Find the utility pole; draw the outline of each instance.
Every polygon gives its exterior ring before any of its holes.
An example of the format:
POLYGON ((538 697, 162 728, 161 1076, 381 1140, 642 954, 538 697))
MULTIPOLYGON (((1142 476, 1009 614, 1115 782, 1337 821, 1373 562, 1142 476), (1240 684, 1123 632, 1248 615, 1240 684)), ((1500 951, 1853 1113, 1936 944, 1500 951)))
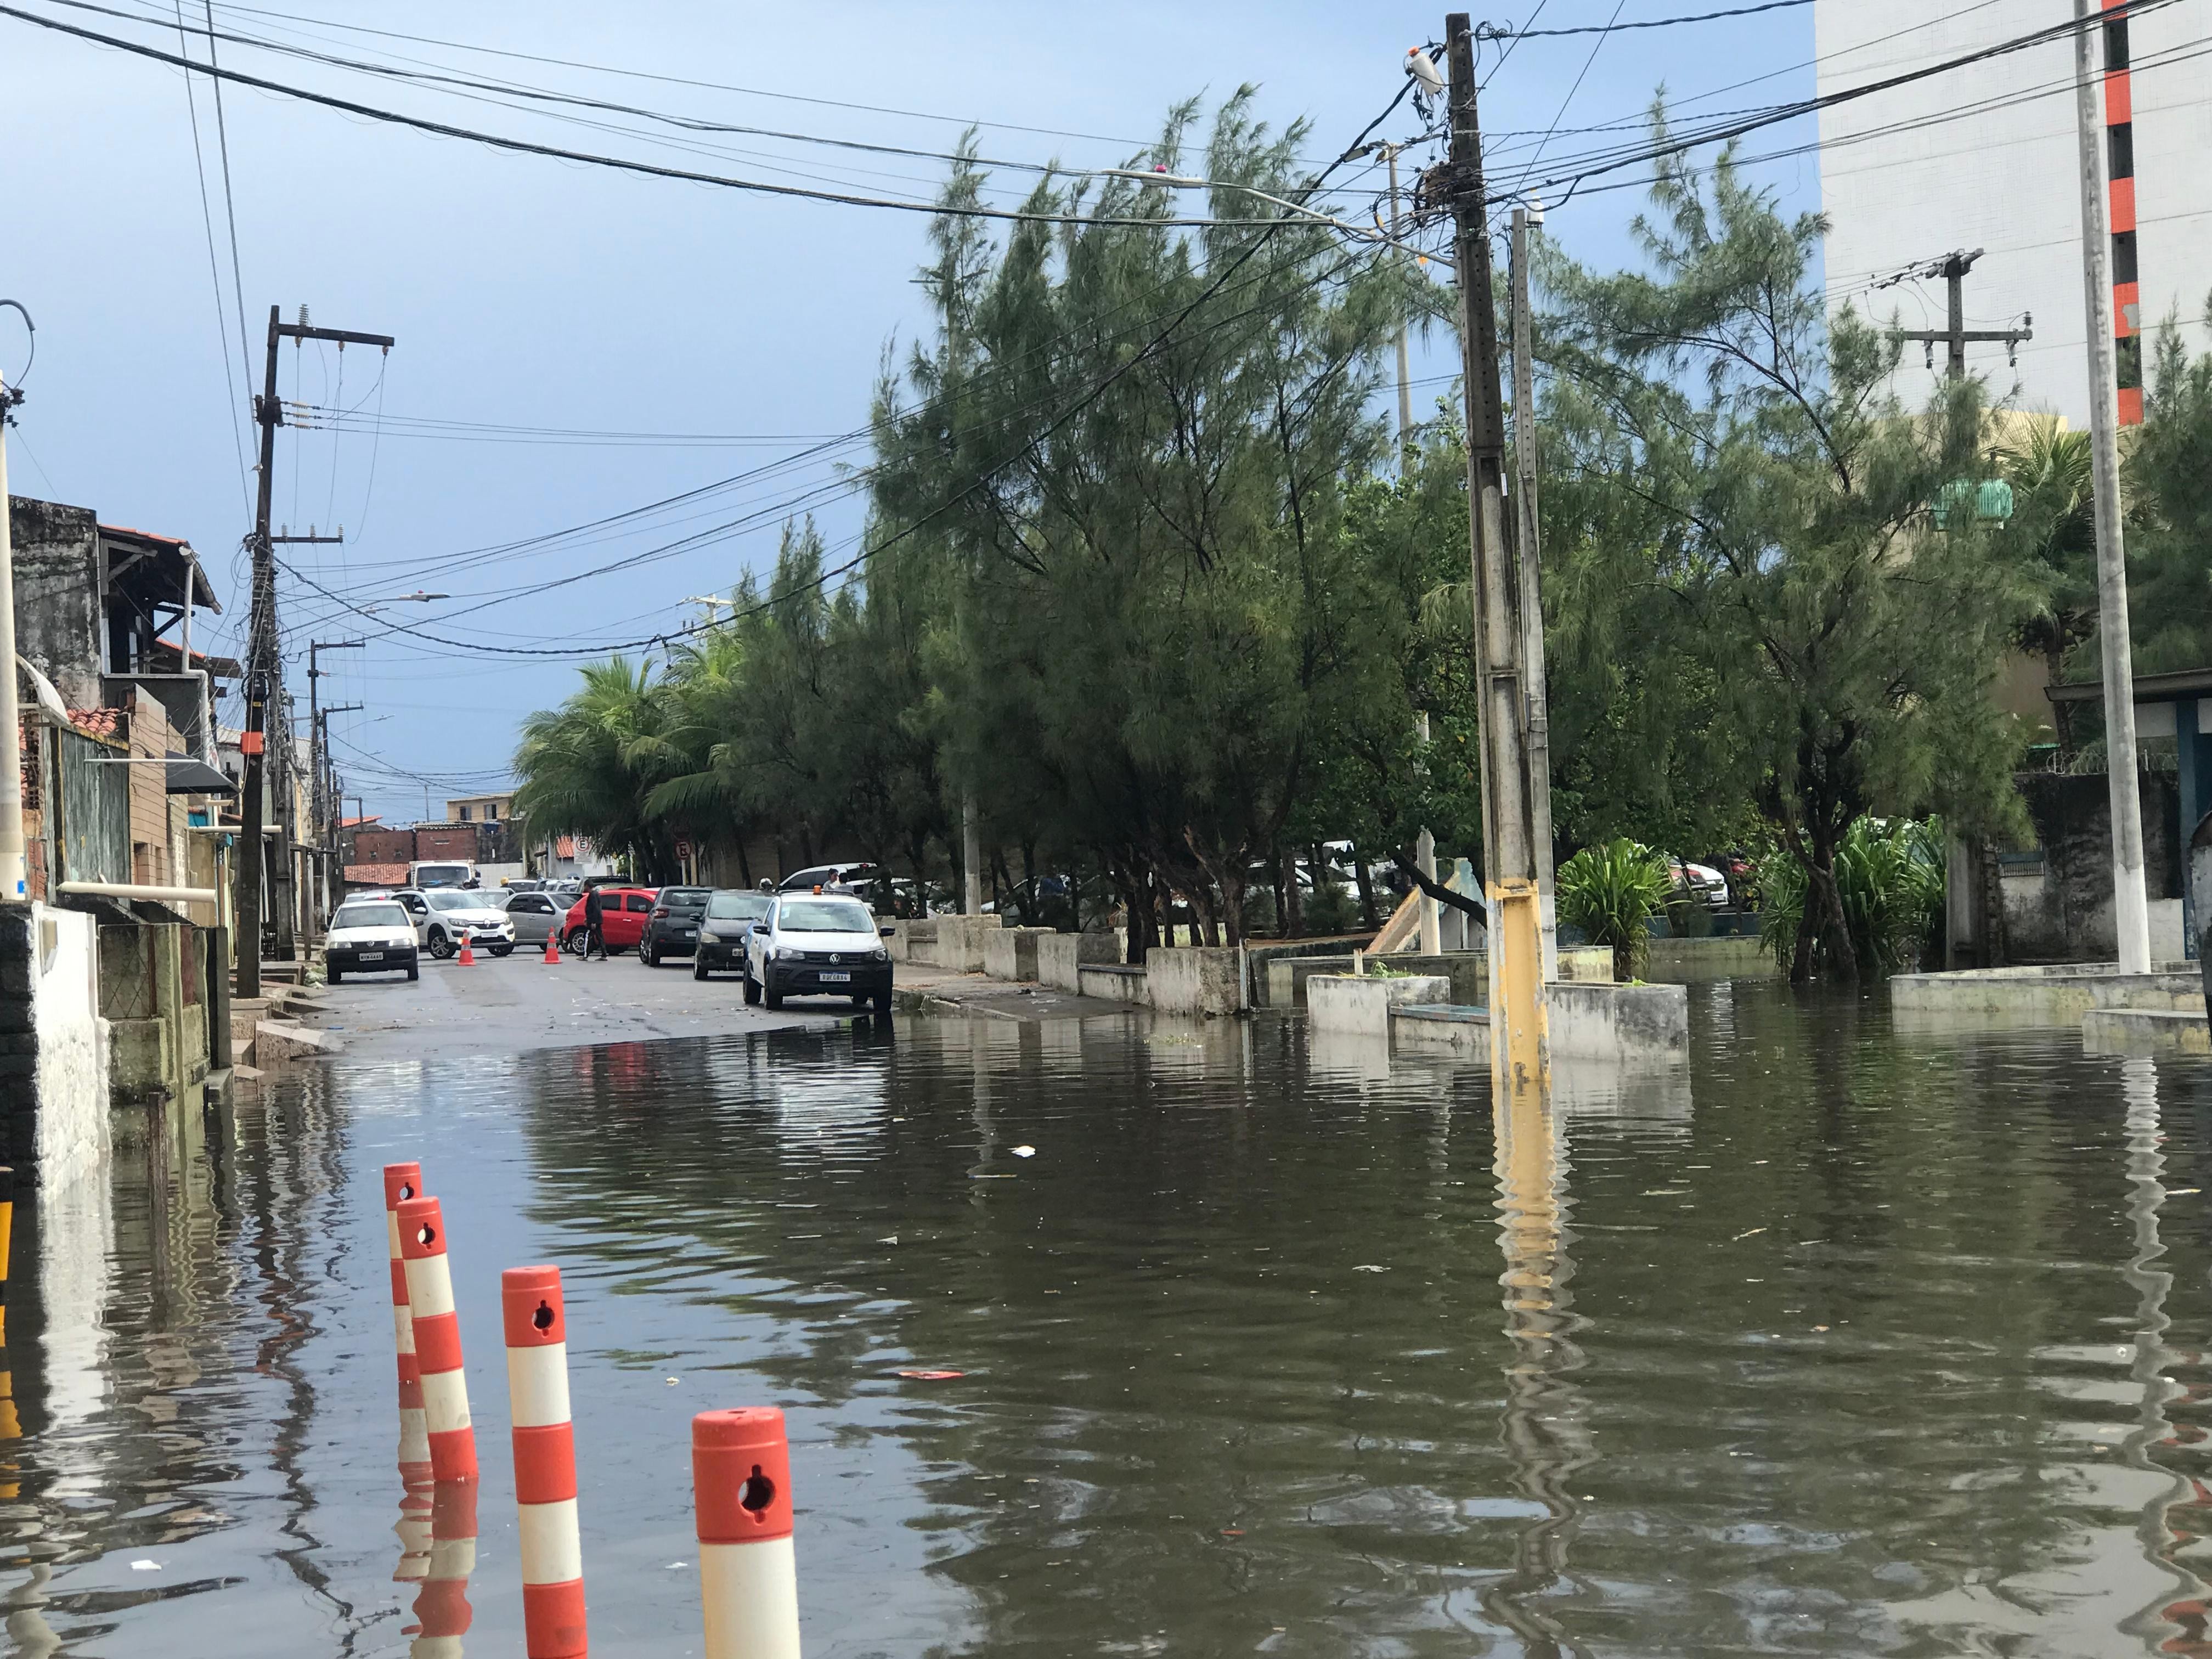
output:
MULTIPOLYGON (((1413 442, 1410 389, 1407 326, 1402 316, 1395 336, 1396 380, 1402 477, 1413 442)), ((1401 146, 1394 143, 1382 146, 1388 162, 1390 204, 1390 237, 1394 243, 1402 241, 1401 218, 1398 159, 1401 146)))
POLYGON ((981 915, 981 880, 979 816, 972 788, 963 793, 962 826, 963 869, 963 913, 971 917, 981 915))
POLYGON ((338 819, 343 817, 342 800, 337 793, 338 782, 334 765, 331 763, 327 722, 332 714, 361 711, 363 704, 335 705, 315 712, 314 743, 322 758, 317 774, 317 792, 324 790, 326 773, 328 793, 323 796, 331 807, 324 816, 326 884, 325 897, 333 910, 343 884, 340 854, 338 819))
MULTIPOLYGON (((237 996, 246 999, 260 995, 264 869, 264 779, 270 717, 280 678, 271 513, 275 434, 283 418, 277 394, 277 349, 283 337, 374 345, 387 352, 396 342, 391 337, 311 327, 304 317, 295 325, 282 323, 278 307, 271 305, 267 335, 264 392, 255 399, 253 413, 260 431, 254 529, 252 533, 252 586, 246 680, 246 716, 241 743, 245 768, 240 801, 242 854, 237 861, 237 996)), ((289 893, 289 866, 279 869, 280 892, 289 893)), ((289 915, 280 928, 280 939, 289 946, 290 929, 289 915)), ((287 847, 279 849, 287 866, 290 856, 287 847)), ((288 769, 279 769, 280 787, 288 769)))
POLYGON ((2151 965, 2137 761, 2130 637, 2117 447, 2119 410, 2109 264, 2111 244, 2106 211, 2107 182, 2092 45, 2096 15, 2090 0, 2075 0, 2076 93, 2100 616, 2118 960, 2121 972, 2146 973, 2151 965))
POLYGON ((1516 537, 1527 690, 1531 834, 1541 920, 1542 976, 1547 984, 1558 979, 1557 925, 1548 749, 1547 672, 1540 594, 1540 539, 1537 489, 1538 459, 1528 234, 1530 228, 1542 225, 1541 207, 1515 206, 1510 221, 1514 405, 1516 537))
POLYGON ((2008 362, 2014 362, 2018 343, 2033 338, 2032 314, 2025 316, 2021 327, 1994 331, 1966 329, 1964 320, 1963 279, 1984 251, 1979 248, 1971 251, 1956 251, 1929 264, 1885 280, 1876 287, 1888 286, 1914 276, 1942 276, 1948 285, 1948 326, 1942 330, 1897 330, 1893 337, 1925 343, 1932 367, 1933 345, 1940 343, 1947 345, 1947 378, 1954 381, 1966 378, 1966 346, 1970 343, 2002 343, 2007 346, 2008 362))
POLYGON ((1505 514, 1504 417, 1472 37, 1468 14, 1454 13, 1445 18, 1450 139, 1445 185, 1456 221, 1455 269, 1461 297, 1468 461, 1471 552, 1481 736, 1491 1033, 1494 1081, 1504 1088, 1549 1090, 1548 1024, 1533 799, 1540 781, 1531 775, 1527 630, 1519 614, 1522 595, 1510 554, 1505 514))
POLYGON ((0 380, 0 651, 5 654, 4 672, 0 673, 0 899, 20 903, 27 900, 27 866, 21 783, 21 744, 12 568, 12 540, 6 472, 5 432, 22 392, 9 391, 0 380))
MULTIPOLYGON (((324 856, 324 874, 319 922, 328 915, 337 884, 331 872, 336 845, 332 792, 326 787, 326 775, 330 769, 325 712, 319 708, 319 681, 324 675, 319 665, 320 650, 365 648, 365 641, 309 641, 310 735, 310 788, 309 794, 310 837, 324 856)), ((348 705, 345 709, 359 709, 362 705, 348 705)))

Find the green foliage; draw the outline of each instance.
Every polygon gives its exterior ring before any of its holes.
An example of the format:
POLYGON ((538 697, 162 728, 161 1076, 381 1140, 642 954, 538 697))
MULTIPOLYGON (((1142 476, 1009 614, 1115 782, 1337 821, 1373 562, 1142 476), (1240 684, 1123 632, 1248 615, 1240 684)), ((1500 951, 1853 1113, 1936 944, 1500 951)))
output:
MULTIPOLYGON (((1944 841, 1940 820, 1883 822, 1863 817, 1852 824, 1838 852, 1833 869, 1853 946, 1860 960, 1886 974, 1909 969, 1929 957, 1941 939, 1945 890, 1944 841)), ((1783 966, 1796 959, 1802 931, 1808 886, 1802 864, 1784 853, 1770 857, 1761 873, 1766 903, 1762 916, 1762 939, 1783 966)))
MULTIPOLYGON (((1589 538, 1590 585, 1641 594, 1657 659, 1692 665, 1716 733, 1706 788, 1752 805, 1801 872, 1812 896, 1804 940, 1819 938, 1823 971, 1850 978, 1862 968, 1838 892, 1834 862, 1851 826, 1869 811, 1940 810, 1966 823, 1994 823, 2018 811, 2009 778, 2020 738, 1990 696, 2006 652, 2037 590, 1987 527, 1958 520, 1939 532, 1929 512, 1949 482, 1983 474, 1984 412, 1973 382, 1948 386, 1923 415, 1911 417, 1883 393, 1897 347, 1846 309, 1832 319, 1808 273, 1822 226, 1815 216, 1785 222, 1724 155, 1702 176, 1680 157, 1662 161, 1651 213, 1638 222, 1648 270, 1598 276, 1554 256, 1546 276, 1558 305, 1550 342, 1567 455, 1557 470, 1583 474, 1616 531, 1589 538)), ((1790 964, 1798 976, 1815 965, 1808 948, 1790 964)))
MULTIPOLYGON (((2139 674, 2201 667, 2212 663, 2212 352, 2190 358, 2171 319, 2156 336, 2143 421, 2127 459, 2124 496, 2130 507, 2127 533, 2135 671, 2139 674)), ((2206 319, 2212 322, 2212 298, 2207 298, 2206 319)))
POLYGON ((1623 836, 1603 844, 1586 847, 1559 867, 1556 875, 1557 915, 1560 922, 1580 928, 1591 943, 1613 947, 1614 980, 1626 983, 1641 977, 1649 959, 1649 919, 1667 903, 1672 887, 1668 860, 1650 848, 1623 836))

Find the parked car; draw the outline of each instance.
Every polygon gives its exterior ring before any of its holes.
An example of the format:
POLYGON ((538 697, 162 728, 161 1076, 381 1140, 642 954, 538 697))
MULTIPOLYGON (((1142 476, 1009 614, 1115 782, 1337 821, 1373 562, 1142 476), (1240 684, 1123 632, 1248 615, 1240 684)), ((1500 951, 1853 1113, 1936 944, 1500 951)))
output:
POLYGON ((672 886, 661 889, 642 930, 638 946, 639 959, 645 966, 658 967, 665 956, 691 956, 696 950, 701 921, 712 890, 705 887, 672 886))
POLYGON ((516 944, 543 945, 560 927, 565 907, 559 904, 554 896, 542 891, 519 891, 507 896, 504 910, 514 927, 516 944))
POLYGON ((803 892, 841 887, 855 887, 872 881, 882 872, 878 866, 866 861, 810 866, 784 878, 774 887, 776 892, 803 892))
POLYGON ((788 995, 836 995, 848 997, 857 1007, 872 1003, 878 1012, 888 1012, 891 1005, 893 968, 873 915, 859 901, 842 895, 780 893, 749 935, 744 1000, 779 1009, 788 995))
POLYGON ((325 939, 325 975, 328 984, 339 985, 344 974, 404 971, 410 981, 419 979, 418 945, 409 912, 395 898, 353 898, 341 903, 331 920, 325 939))
POLYGON ((694 958, 694 978, 705 980, 716 971, 746 971, 746 942, 753 923, 765 916, 772 902, 769 895, 739 889, 723 889, 712 891, 707 901, 694 958))
POLYGON ((464 941, 502 957, 511 954, 516 939, 514 927, 507 914, 481 891, 459 888, 438 888, 417 894, 426 907, 416 917, 422 944, 434 957, 442 960, 456 955, 464 941))
MULTIPOLYGON (((658 890, 653 888, 605 885, 599 888, 603 905, 602 932, 609 951, 636 947, 653 906, 658 890)), ((577 897, 562 921, 564 947, 580 956, 588 945, 584 895, 577 897)))
POLYGON ((1721 872, 1708 866, 1670 858, 1668 861, 1670 878, 1677 888, 1686 889, 1690 895, 1712 909, 1723 910, 1729 907, 1729 883, 1721 872))

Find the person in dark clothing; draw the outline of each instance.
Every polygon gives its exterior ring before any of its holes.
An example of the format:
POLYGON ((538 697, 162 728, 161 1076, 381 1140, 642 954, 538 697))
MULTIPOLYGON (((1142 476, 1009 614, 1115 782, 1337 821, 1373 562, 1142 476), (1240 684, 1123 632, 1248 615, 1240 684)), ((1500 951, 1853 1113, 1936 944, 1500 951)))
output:
POLYGON ((586 894, 585 902, 585 915, 586 932, 586 943, 584 959, 588 960, 595 952, 601 960, 608 959, 603 927, 603 912, 604 900, 601 889, 595 887, 586 894))

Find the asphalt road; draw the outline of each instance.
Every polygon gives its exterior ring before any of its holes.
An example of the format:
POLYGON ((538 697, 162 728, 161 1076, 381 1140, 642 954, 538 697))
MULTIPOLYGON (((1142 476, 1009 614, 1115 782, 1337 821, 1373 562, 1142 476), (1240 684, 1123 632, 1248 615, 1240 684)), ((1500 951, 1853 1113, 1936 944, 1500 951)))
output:
POLYGON ((318 1024, 340 1038, 346 1055, 386 1059, 497 1053, 630 1041, 707 1036, 842 1023, 857 1017, 843 1000, 798 1000, 778 1012, 745 1006, 735 975, 696 981, 688 958, 649 969, 630 953, 585 963, 568 955, 550 967, 533 951, 520 950, 503 960, 482 952, 471 968, 422 957, 421 980, 411 983, 400 975, 353 978, 321 993, 329 1013, 318 1024))

